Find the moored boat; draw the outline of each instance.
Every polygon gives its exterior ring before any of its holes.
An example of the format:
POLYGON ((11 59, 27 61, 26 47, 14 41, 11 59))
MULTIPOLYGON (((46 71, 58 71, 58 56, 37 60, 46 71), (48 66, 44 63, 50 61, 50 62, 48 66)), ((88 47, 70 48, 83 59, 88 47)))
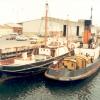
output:
POLYGON ((74 49, 74 56, 72 56, 68 57, 68 56, 63 59, 58 61, 54 64, 51 65, 45 73, 45 76, 50 79, 61 81, 73 81, 85 79, 91 76, 97 72, 99 70, 100 66, 100 46, 98 46, 95 34, 93 34, 91 30, 92 22, 92 16, 90 20, 85 20, 84 25, 84 32, 82 40, 80 43, 80 47, 74 49))
POLYGON ((45 76, 50 79, 61 81, 70 81, 81 80, 89 77, 98 71, 100 67, 100 63, 99 52, 100 51, 99 48, 100 47, 93 49, 87 49, 79 48, 75 50, 75 53, 77 53, 73 56, 67 57, 55 64, 52 64, 45 73, 45 76), (78 50, 79 52, 76 51, 78 50))
POLYGON ((23 76, 27 75, 36 74, 40 73, 46 70, 48 66, 48 65, 52 64, 54 60, 61 59, 65 56, 69 55, 69 52, 68 52, 65 54, 53 57, 48 55, 44 55, 42 54, 36 55, 32 54, 31 56, 27 56, 27 52, 23 52, 22 55, 22 57, 9 58, 7 59, 0 60, 1 61, 0 64, 1 62, 0 69, 1 77, 4 76, 23 76))

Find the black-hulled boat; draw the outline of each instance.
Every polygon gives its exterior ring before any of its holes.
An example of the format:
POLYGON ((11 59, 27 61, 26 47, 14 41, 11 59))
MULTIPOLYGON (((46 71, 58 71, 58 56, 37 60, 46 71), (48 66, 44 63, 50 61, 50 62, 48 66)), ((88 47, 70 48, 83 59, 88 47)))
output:
POLYGON ((29 57, 27 57, 27 52, 24 52, 23 55, 23 57, 13 58, 6 59, 0 60, 2 64, 0 67, 0 74, 1 78, 3 76, 20 76, 31 75, 40 73, 46 70, 48 66, 48 65, 52 64, 54 60, 61 59, 69 54, 69 52, 67 52, 61 55, 54 57, 46 55, 41 55, 43 54, 39 55, 33 55, 29 57))

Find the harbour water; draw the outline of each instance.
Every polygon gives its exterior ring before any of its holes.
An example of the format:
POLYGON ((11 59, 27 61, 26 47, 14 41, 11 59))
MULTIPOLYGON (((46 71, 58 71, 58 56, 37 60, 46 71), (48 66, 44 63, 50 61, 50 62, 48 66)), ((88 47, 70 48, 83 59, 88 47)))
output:
POLYGON ((100 73, 98 72, 97 74, 85 80, 79 81, 72 83, 74 82, 67 83, 63 83, 46 79, 43 75, 43 74, 33 77, 27 77, 11 79, 7 80, 3 82, 0 82, 0 100, 100 100, 100 73))
MULTIPOLYGON (((61 83, 54 81, 46 79, 43 75, 43 74, 33 77, 27 77, 11 79, 7 80, 3 82, 0 82, 0 100, 100 100, 100 75, 99 71, 96 75, 85 80, 80 81, 76 82, 65 83, 61 83)), ((10 47, 26 45, 31 45, 29 41, 21 41, 9 40, 5 41, 5 39, 0 39, 0 48, 10 47)))

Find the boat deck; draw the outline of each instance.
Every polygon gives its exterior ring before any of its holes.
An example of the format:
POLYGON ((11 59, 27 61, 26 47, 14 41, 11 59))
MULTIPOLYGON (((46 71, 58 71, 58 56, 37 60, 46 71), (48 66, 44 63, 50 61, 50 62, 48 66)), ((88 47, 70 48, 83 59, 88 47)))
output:
POLYGON ((4 66, 8 66, 13 67, 17 66, 15 67, 25 65, 30 65, 30 64, 39 62, 44 61, 47 59, 50 59, 50 57, 45 55, 34 55, 34 57, 33 59, 31 55, 31 57, 27 57, 27 59, 20 58, 14 59, 14 63, 6 65, 2 65, 4 66))

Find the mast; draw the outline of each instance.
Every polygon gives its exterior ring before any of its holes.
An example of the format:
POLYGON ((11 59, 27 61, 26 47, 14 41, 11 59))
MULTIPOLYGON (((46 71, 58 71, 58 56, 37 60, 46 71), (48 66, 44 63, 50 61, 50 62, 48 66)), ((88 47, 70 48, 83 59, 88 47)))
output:
POLYGON ((91 6, 91 17, 90 18, 92 22, 92 14, 93 8, 91 6))
POLYGON ((46 47, 47 37, 48 25, 48 3, 45 4, 46 8, 45 21, 45 45, 46 47))

